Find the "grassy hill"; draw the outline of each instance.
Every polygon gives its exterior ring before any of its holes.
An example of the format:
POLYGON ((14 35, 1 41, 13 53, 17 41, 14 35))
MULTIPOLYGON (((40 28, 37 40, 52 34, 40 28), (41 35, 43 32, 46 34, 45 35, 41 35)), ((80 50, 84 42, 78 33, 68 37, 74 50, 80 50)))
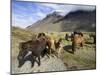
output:
MULTIPOLYGON (((86 69, 95 69, 96 67, 96 45, 94 44, 87 44, 85 43, 83 48, 80 48, 76 50, 75 54, 73 54, 69 51, 73 50, 71 48, 71 41, 66 41, 65 38, 65 34, 67 33, 71 33, 69 32, 51 32, 49 33, 45 32, 45 33, 53 38, 53 39, 58 40, 60 38, 62 38, 63 39, 62 44, 63 48, 62 49, 62 54, 60 58, 58 59, 61 59, 66 66, 67 68, 67 70, 78 70, 83 69, 81 70, 86 69)), ((17 59, 17 56, 19 51, 18 46, 20 42, 29 40, 33 38, 37 33, 34 33, 30 31, 16 27, 12 27, 11 36, 11 50, 12 54, 11 54, 13 64, 15 64, 13 61, 13 60, 17 59)), ((94 40, 89 38, 89 34, 95 34, 92 32, 85 32, 84 34, 84 38, 87 39, 85 40, 92 43, 93 41, 94 40)))
POLYGON ((33 37, 31 36, 34 35, 33 33, 24 29, 22 29, 18 27, 12 27, 12 31, 11 34, 12 32, 12 37, 22 40, 26 40, 31 38, 29 37, 33 37))
POLYGON ((12 56, 13 58, 18 55, 19 50, 18 47, 18 46, 20 42, 30 40, 34 34, 33 33, 28 31, 24 29, 22 29, 18 27, 12 27, 11 34, 11 40, 12 46, 11 47, 12 51, 11 49, 12 53, 12 56))

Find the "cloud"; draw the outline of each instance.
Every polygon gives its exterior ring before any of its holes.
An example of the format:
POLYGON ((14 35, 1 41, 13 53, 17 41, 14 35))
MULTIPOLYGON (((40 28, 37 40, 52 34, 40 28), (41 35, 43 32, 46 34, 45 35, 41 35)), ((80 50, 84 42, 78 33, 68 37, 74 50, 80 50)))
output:
POLYGON ((23 18, 24 18, 23 14, 22 16, 19 15, 15 15, 15 13, 12 17, 12 25, 15 26, 21 27, 24 28, 28 26, 30 24, 34 23, 35 21, 36 20, 32 17, 27 17, 27 18, 26 20, 26 16, 24 20, 23 18))
POLYGON ((48 3, 46 4, 45 3, 41 4, 41 5, 51 8, 56 11, 61 12, 62 15, 65 15, 72 11, 80 10, 91 11, 95 9, 95 6, 85 5, 77 5, 63 4, 52 4, 48 3))
POLYGON ((28 3, 20 2, 16 2, 12 4, 12 25, 16 26, 20 26, 20 27, 24 28, 28 26, 41 19, 45 17, 46 17, 46 16, 48 13, 49 11, 50 13, 51 9, 47 8, 44 7, 39 5, 38 3, 34 3, 26 2, 28 3), (45 8, 45 10, 43 9, 45 8))

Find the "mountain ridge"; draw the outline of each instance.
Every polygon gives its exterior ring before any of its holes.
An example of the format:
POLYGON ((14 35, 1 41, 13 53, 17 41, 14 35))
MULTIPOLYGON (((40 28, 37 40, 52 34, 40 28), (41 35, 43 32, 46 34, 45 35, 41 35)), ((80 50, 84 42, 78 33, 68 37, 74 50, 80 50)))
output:
POLYGON ((77 11, 71 12, 64 16, 63 16, 56 12, 52 12, 54 13, 48 15, 43 19, 38 21, 30 26, 29 25, 26 29, 36 32, 63 32, 76 30, 85 31, 93 31, 91 32, 95 31, 96 27, 96 10, 92 11, 87 11, 79 10, 77 11))

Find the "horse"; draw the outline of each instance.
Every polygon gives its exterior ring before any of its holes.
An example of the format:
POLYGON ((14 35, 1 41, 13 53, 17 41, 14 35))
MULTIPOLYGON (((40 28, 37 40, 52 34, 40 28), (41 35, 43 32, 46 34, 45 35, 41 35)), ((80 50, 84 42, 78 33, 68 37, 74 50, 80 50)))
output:
POLYGON ((47 45, 46 43, 47 46, 46 47, 48 48, 50 56, 54 50, 53 51, 54 40, 49 36, 45 35, 45 33, 39 33, 37 37, 38 38, 44 37, 46 40, 47 45))
POLYGON ((58 41, 54 41, 55 48, 57 51, 57 57, 60 57, 62 48, 62 46, 61 41, 62 43, 62 39, 61 37, 58 41))
POLYGON ((75 50, 76 52, 76 47, 79 46, 83 47, 84 41, 83 34, 81 33, 76 33, 75 31, 72 37, 72 48, 73 54, 75 50))
POLYGON ((22 42, 19 44, 19 54, 18 54, 17 58, 19 62, 19 66, 18 67, 21 67, 24 63, 21 62, 25 61, 26 58, 28 58, 29 56, 32 57, 32 67, 34 65, 33 61, 36 61, 38 64, 39 67, 41 65, 40 56, 41 56, 41 54, 45 53, 45 52, 49 52, 47 51, 46 46, 47 46, 47 42, 46 42, 46 39, 42 37, 35 40, 30 40, 25 42, 22 42), (38 61, 35 59, 38 58, 38 61), (44 52, 44 51, 46 51, 44 52))

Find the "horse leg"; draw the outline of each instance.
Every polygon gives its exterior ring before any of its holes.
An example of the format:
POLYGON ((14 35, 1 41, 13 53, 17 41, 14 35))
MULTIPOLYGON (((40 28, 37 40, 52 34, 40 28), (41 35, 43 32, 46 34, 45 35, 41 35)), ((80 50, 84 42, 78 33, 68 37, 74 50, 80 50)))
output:
POLYGON ((61 46, 58 50, 58 57, 61 57, 61 48, 62 50, 61 46))
POLYGON ((57 47, 56 52, 57 50, 56 55, 57 59, 59 56, 59 49, 57 47))
POLYGON ((38 62, 39 60, 38 65, 39 67, 41 65, 40 56, 38 56, 38 62))
POLYGON ((51 54, 51 43, 48 42, 47 44, 48 50, 48 54, 51 54))
POLYGON ((48 54, 45 55, 49 58, 50 58, 48 54))
POLYGON ((81 44, 81 47, 83 47, 83 43, 81 42, 80 46, 81 44))
POLYGON ((32 62, 31 69, 34 65, 34 61, 32 59, 31 64, 32 62))
POLYGON ((72 49, 73 55, 75 51, 76 51, 74 42, 72 42, 72 49))
POLYGON ((32 58, 34 59, 31 59, 31 69, 34 65, 34 63, 36 58, 33 56, 32 58))
POLYGON ((25 61, 30 60, 31 64, 31 69, 34 65, 35 60, 37 63, 36 58, 37 57, 33 55, 33 54, 31 54, 24 59, 25 61))

